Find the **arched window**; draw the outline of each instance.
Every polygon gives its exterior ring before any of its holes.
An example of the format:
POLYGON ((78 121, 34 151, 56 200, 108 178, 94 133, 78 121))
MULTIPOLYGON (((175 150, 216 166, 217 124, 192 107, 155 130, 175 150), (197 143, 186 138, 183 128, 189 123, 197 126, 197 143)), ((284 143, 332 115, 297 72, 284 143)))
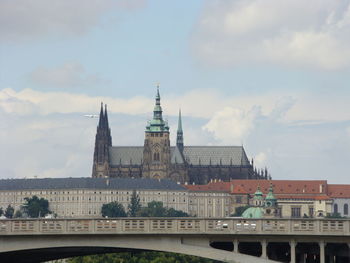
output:
POLYGON ((334 204, 334 213, 338 213, 338 205, 336 204, 334 204))
POLYGON ((344 204, 344 215, 348 215, 348 204, 344 204))
POLYGON ((155 152, 153 155, 153 160, 156 161, 160 161, 160 156, 158 152, 155 152))

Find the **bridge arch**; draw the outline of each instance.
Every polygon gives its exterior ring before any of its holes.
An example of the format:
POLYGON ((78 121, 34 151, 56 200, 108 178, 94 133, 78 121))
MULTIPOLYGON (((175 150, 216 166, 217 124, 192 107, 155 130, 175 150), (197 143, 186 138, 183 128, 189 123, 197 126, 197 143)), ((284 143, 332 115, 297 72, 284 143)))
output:
POLYGON ((140 250, 169 252, 189 255, 232 263, 267 263, 276 261, 269 260, 223 250, 215 249, 209 246, 209 240, 202 237, 198 238, 185 238, 177 235, 171 236, 153 236, 149 237, 143 236, 121 236, 107 235, 103 236, 99 235, 67 235, 58 237, 52 236, 37 236, 33 238, 33 236, 14 236, 0 237, 0 243, 4 244, 1 248, 0 259, 12 258, 9 262, 28 263, 37 262, 43 260, 51 260, 76 256, 119 252, 140 250))

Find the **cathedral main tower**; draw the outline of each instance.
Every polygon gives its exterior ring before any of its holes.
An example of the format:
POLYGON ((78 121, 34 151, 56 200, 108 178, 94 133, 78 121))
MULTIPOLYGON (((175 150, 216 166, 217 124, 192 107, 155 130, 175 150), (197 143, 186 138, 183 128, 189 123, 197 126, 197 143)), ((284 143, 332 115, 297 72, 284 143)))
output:
POLYGON ((94 151, 93 164, 92 177, 109 177, 110 163, 109 165, 110 160, 109 149, 112 145, 112 141, 111 132, 109 127, 107 111, 107 107, 105 104, 105 108, 103 112, 103 105, 101 102, 101 107, 99 119, 99 123, 97 129, 95 140, 95 146, 94 151))
POLYGON ((153 119, 149 121, 146 127, 143 154, 142 175, 144 177, 156 179, 167 178, 168 176, 170 165, 170 150, 169 127, 167 122, 163 120, 162 113, 162 109, 160 103, 160 99, 159 88, 158 86, 155 105, 153 113, 153 119))

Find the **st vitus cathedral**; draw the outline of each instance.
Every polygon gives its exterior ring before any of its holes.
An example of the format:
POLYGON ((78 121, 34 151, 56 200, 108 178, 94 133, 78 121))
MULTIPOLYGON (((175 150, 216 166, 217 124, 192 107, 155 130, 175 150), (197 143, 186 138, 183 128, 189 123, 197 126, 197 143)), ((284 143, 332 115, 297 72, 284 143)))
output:
POLYGON ((152 120, 148 122, 145 132, 144 146, 112 146, 111 132, 108 121, 107 108, 101 105, 101 109, 95 142, 92 177, 122 177, 139 178, 141 177, 159 179, 167 178, 180 183, 186 183, 205 184, 212 180, 217 180, 228 181, 232 179, 268 179, 269 176, 266 169, 258 171, 254 169, 253 160, 251 163, 248 159, 243 146, 185 146, 184 141, 181 116, 181 112, 179 112, 176 146, 170 146, 170 135, 168 123, 163 120, 160 99, 159 88, 156 97, 152 120))

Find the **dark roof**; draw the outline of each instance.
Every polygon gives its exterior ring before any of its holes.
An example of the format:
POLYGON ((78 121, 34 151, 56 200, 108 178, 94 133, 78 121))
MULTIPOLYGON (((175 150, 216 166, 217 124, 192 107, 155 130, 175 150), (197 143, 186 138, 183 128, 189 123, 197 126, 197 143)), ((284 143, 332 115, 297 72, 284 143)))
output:
MULTIPOLYGON (((250 164, 243 147, 241 146, 185 146, 183 154, 185 159, 188 164, 197 165, 201 164, 202 165, 221 165, 230 165, 239 166, 241 165, 246 166, 250 164)), ((109 148, 110 158, 110 164, 115 166, 120 164, 125 165, 141 165, 143 157, 143 146, 114 146, 109 148)), ((171 163, 182 163, 182 159, 180 154, 175 147, 171 147, 171 163)))
POLYGON ((0 190, 34 190, 49 189, 47 190, 56 189, 104 189, 127 190, 185 190, 185 188, 170 180, 164 179, 159 180, 155 179, 142 178, 137 179, 129 178, 44 178, 42 179, 4 179, 0 180, 0 190))
POLYGON ((128 165, 133 164, 140 165, 142 164, 143 154, 143 148, 145 147, 139 146, 119 146, 115 147, 111 146, 113 147, 109 147, 110 160, 110 164, 113 165, 118 165, 120 164, 124 165, 128 165))
POLYGON ((194 165, 199 165, 199 161, 201 165, 209 165, 210 163, 213 165, 221 164, 224 165, 233 165, 238 166, 242 165, 245 166, 250 164, 243 147, 241 146, 184 146, 184 155, 187 162, 194 165))

